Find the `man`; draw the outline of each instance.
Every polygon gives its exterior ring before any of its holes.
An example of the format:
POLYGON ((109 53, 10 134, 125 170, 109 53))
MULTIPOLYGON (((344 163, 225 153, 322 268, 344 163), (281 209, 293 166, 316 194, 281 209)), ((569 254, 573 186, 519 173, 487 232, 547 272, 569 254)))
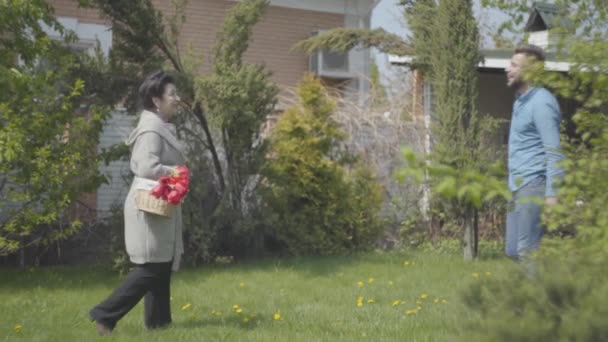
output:
POLYGON ((546 89, 531 86, 524 78, 523 73, 534 63, 543 63, 546 57, 540 46, 526 45, 516 49, 509 65, 506 69, 508 86, 515 90, 516 97, 513 108, 508 147, 509 188, 514 195, 507 215, 506 242, 506 255, 519 261, 528 253, 538 248, 543 232, 541 220, 542 205, 533 199, 544 198, 545 206, 557 203, 555 182, 563 175, 557 164, 563 157, 560 145, 560 123, 561 117, 559 105, 555 97, 546 89))

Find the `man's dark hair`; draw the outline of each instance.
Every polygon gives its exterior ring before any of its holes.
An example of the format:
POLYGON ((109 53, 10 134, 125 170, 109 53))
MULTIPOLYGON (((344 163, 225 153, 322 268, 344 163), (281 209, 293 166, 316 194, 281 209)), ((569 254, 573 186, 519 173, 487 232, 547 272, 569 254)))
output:
POLYGON ((542 48, 538 46, 531 44, 527 44, 516 48, 515 50, 515 54, 524 54, 528 57, 533 57, 538 61, 545 61, 545 54, 542 48))
POLYGON ((163 71, 157 71, 147 76, 141 85, 139 89, 139 99, 144 109, 153 111, 157 108, 153 101, 154 97, 162 98, 167 84, 176 84, 173 76, 163 71))

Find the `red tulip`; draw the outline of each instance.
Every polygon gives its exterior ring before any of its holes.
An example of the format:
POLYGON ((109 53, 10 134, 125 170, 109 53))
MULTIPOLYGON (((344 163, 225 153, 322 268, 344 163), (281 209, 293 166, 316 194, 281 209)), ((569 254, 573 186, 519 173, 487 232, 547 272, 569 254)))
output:
POLYGON ((180 203, 181 199, 177 191, 173 190, 169 192, 169 193, 167 196, 167 201, 172 204, 176 205, 180 203))
POLYGON ((190 177, 188 168, 184 166, 178 166, 176 167, 177 177, 178 179, 187 184, 189 183, 189 179, 190 177))
POLYGON ((184 166, 177 166, 175 170, 171 176, 163 176, 159 178, 158 183, 150 192, 154 197, 163 199, 172 204, 179 204, 188 191, 190 178, 188 168, 184 166))
POLYGON ((175 184, 174 189, 182 196, 186 194, 187 190, 186 186, 180 183, 176 183, 178 184, 175 184))
POLYGON ((171 178, 167 176, 163 176, 159 178, 158 183, 151 191, 150 193, 157 198, 167 199, 166 198, 167 194, 169 190, 169 184, 171 180, 171 178))
POLYGON ((155 186, 150 192, 151 195, 157 198, 160 198, 163 194, 164 193, 163 188, 159 185, 155 186))

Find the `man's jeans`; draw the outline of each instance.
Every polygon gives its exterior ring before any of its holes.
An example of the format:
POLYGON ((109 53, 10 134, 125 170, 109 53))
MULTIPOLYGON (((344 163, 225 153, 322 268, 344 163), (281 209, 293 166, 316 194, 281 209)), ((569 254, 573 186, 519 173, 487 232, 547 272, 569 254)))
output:
POLYGON ((544 229, 541 224, 542 205, 538 201, 544 201, 546 185, 545 179, 541 177, 532 181, 513 193, 513 197, 509 204, 506 225, 506 255, 520 262, 529 252, 538 249, 539 245, 544 229))

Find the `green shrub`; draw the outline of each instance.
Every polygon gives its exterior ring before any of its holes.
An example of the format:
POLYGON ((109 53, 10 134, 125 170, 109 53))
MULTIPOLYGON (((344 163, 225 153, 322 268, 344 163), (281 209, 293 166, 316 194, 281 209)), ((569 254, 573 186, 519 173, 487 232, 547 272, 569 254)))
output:
POLYGON ((375 242, 382 230, 378 217, 382 202, 381 188, 369 169, 340 147, 345 135, 331 118, 335 105, 319 81, 311 76, 306 76, 299 86, 298 92, 300 104, 289 109, 281 116, 271 134, 269 159, 264 171, 266 185, 262 195, 270 211, 269 219, 270 233, 292 254, 334 254, 370 246, 375 242))
POLYGON ((472 341, 604 341, 608 339, 608 325, 604 324, 608 313, 608 276, 605 271, 605 265, 587 257, 568 253, 568 257, 561 257, 543 258, 536 261, 536 276, 530 276, 526 269, 518 267, 514 264, 509 273, 497 278, 485 277, 479 279, 464 292, 465 304, 482 316, 466 327, 463 340, 472 341))

